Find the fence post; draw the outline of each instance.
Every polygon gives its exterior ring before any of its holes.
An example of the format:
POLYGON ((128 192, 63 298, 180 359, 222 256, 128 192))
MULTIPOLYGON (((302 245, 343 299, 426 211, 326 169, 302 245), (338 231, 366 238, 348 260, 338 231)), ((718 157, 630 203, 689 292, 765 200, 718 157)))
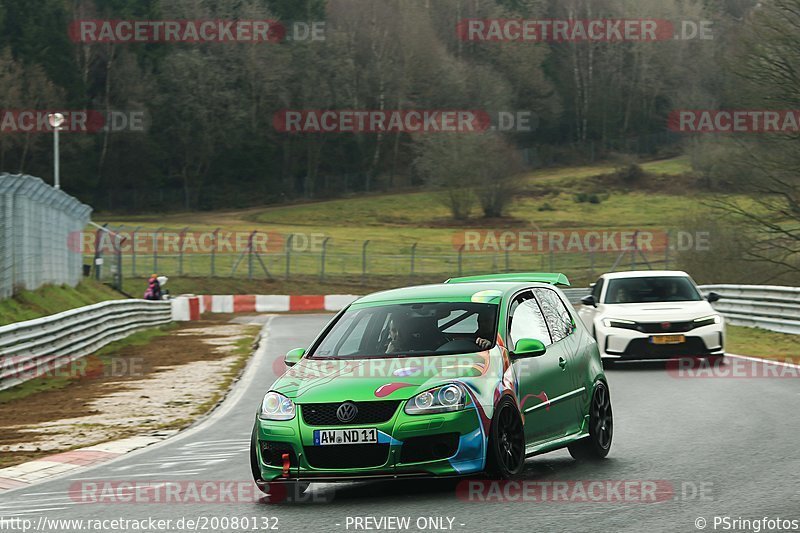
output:
POLYGON ((634 232, 633 239, 633 246, 631 250, 631 270, 636 270, 636 252, 638 248, 638 230, 634 232))
POLYGON ((115 278, 115 287, 118 291, 122 291, 123 270, 122 257, 122 250, 121 246, 126 239, 122 236, 119 241, 115 244, 117 263, 117 270, 115 278))
POLYGON ((154 231, 153 236, 153 273, 158 273, 158 234, 164 227, 159 227, 154 231))
POLYGON ((458 252, 458 275, 462 277, 463 271, 463 264, 462 266, 463 258, 464 244, 463 244, 459 247, 458 252))
POLYGON ((218 233, 220 230, 220 228, 216 228, 212 234, 213 236, 213 245, 211 249, 211 258, 210 271, 211 277, 215 277, 216 258, 216 254, 218 246, 218 233))
POLYGON ((367 270, 367 247, 371 240, 365 240, 362 246, 362 284, 365 283, 367 270))
POLYGON ((285 249, 286 256, 285 263, 285 278, 288 279, 290 278, 291 252, 292 243, 294 234, 290 234, 286 242, 285 249))
POLYGON ((184 271, 184 249, 185 235, 188 230, 188 227, 184 227, 181 231, 179 237, 179 267, 178 269, 179 275, 183 275, 184 271))
MULTIPOLYGON (((103 244, 102 239, 105 234, 101 228, 96 231, 95 246, 94 264, 95 276, 95 280, 100 281, 101 277, 101 273, 100 262, 102 262, 102 248, 103 244)), ((104 228, 108 225, 106 224, 102 227, 104 228)))
POLYGON ((253 279, 253 243, 254 237, 258 231, 254 230, 249 236, 248 241, 248 279, 251 280, 253 279))
POLYGON ((320 281, 324 281, 325 277, 325 263, 326 257, 327 245, 331 237, 326 237, 322 243, 321 257, 320 270, 320 281))
POLYGON ((549 251, 549 270, 550 272, 554 272, 554 253, 552 249, 552 247, 549 251))
POLYGON ((415 260, 416 250, 418 243, 416 242, 412 244, 411 249, 411 258, 410 271, 410 275, 412 278, 415 274, 415 260))
POLYGON ((595 258, 594 253, 594 249, 590 247, 588 252, 589 256, 589 278, 590 280, 594 279, 594 260, 595 258))
POLYGON ((504 251, 505 259, 505 271, 506 273, 510 272, 510 264, 509 251, 506 247, 505 253, 504 251))
POLYGON ((664 254, 664 269, 669 271, 670 248, 670 232, 668 229, 666 233, 666 238, 664 254))
POLYGON ((133 231, 131 236, 132 240, 131 244, 132 264, 132 276, 135 277, 136 275, 136 236, 137 232, 141 229, 141 226, 137 226, 133 231))

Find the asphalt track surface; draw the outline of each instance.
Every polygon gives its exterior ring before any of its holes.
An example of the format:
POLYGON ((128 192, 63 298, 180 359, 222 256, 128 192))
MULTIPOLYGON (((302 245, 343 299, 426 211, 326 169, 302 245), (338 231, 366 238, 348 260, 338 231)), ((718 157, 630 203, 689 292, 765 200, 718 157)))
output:
MULTIPOLYGON (((157 485, 162 482, 176 482, 183 490, 206 481, 249 481, 248 445, 255 409, 275 376, 275 360, 289 349, 307 345, 331 316, 327 315, 264 316, 266 341, 224 403, 210 417, 171 439, 98 466, 0 495, 0 519, 25 518, 41 531, 79 531, 82 526, 39 521, 46 519, 172 519, 172 525, 148 531, 252 531, 269 526, 279 531, 355 531, 359 530, 548 532, 553 531, 599 532, 696 531, 704 518, 706 531, 754 531, 734 522, 714 524, 714 516, 758 520, 765 518, 800 519, 800 380, 789 378, 679 378, 659 364, 623 365, 607 370, 615 418, 614 443, 609 457, 601 463, 576 463, 565 450, 529 459, 517 486, 506 488, 508 501, 471 501, 460 480, 373 482, 312 485, 302 501, 277 504, 245 497, 240 501, 219 503, 215 497, 181 499, 182 503, 147 503, 144 496, 136 503, 116 502, 119 491, 104 503, 83 503, 84 493, 70 493, 78 483, 107 483, 117 490, 122 482, 157 485), (635 501, 636 495, 617 497, 613 488, 583 496, 581 489, 591 490, 593 480, 608 483, 626 481, 645 488, 649 501, 635 501), (236 528, 211 521, 213 517, 249 517, 250 525, 236 528), (543 492, 561 485, 571 480, 566 493, 541 501, 543 492), (387 517, 409 518, 409 527, 387 528, 387 517), (194 528, 176 527, 180 518, 199 520, 194 528), (522 483, 531 492, 520 498, 522 483), (356 522, 365 516, 375 520, 356 522)), ((146 529, 116 527, 107 522, 104 531, 141 531, 146 529)), ((3 531, 20 531, 19 524, 4 522, 3 531)))

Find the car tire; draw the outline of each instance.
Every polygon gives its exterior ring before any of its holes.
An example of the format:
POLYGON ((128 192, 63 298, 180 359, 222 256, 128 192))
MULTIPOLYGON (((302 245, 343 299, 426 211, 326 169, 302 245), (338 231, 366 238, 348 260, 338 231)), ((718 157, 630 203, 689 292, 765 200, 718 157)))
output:
POLYGON ((308 482, 287 482, 271 484, 265 482, 261 479, 261 475, 256 448, 255 428, 251 439, 250 450, 250 464, 254 482, 263 493, 270 497, 266 500, 273 503, 289 502, 299 500, 310 485, 308 482))
POLYGON ((487 461, 486 474, 491 478, 508 479, 520 473, 524 467, 525 459, 525 439, 522 419, 516 405, 508 398, 504 398, 498 404, 491 422, 487 451, 487 461))
POLYGON ((608 387, 604 382, 597 382, 593 392, 589 410, 589 436, 581 439, 568 446, 569 453, 575 460, 599 460, 605 458, 610 451, 613 434, 613 415, 608 387))

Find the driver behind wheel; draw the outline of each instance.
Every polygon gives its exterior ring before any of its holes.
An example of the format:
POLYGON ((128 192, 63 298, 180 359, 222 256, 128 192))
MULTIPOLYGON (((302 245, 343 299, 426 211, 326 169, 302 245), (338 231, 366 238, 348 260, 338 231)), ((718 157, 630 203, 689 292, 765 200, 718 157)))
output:
POLYGON ((494 318, 490 312, 482 312, 478 314, 478 328, 476 332, 477 337, 474 342, 481 349, 488 349, 495 343, 491 340, 489 340, 492 336, 494 332, 494 318))

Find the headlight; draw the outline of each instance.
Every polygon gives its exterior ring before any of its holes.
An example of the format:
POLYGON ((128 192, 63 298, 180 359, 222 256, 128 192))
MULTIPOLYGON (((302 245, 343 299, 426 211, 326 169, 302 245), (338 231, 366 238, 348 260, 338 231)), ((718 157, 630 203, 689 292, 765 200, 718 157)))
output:
POLYGON ((721 322, 721 317, 718 315, 712 315, 704 317, 698 318, 693 321, 694 327, 701 327, 709 325, 720 324, 721 322))
POLYGON ((607 319, 603 319, 603 326, 610 328, 618 328, 627 329, 638 330, 638 324, 633 321, 621 319, 605 318, 607 319))
POLYGON ((295 405, 290 399, 283 395, 276 392, 269 392, 264 396, 259 414, 259 418, 267 420, 281 420, 279 421, 291 420, 295 415, 295 405))
POLYGON ((460 384, 449 384, 438 387, 420 393, 408 400, 404 409, 406 414, 413 415, 439 413, 457 411, 465 408, 468 399, 468 395, 464 387, 460 384))

